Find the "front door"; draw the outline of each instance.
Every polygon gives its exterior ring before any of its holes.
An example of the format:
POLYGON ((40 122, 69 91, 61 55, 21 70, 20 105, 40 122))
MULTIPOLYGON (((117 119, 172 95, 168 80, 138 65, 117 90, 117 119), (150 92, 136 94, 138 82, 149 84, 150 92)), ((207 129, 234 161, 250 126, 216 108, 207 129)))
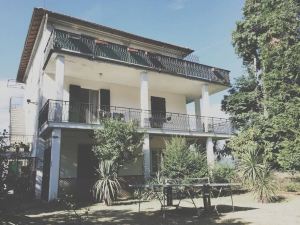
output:
POLYGON ((79 145, 77 163, 78 161, 77 168, 77 186, 78 190, 79 198, 83 200, 87 200, 91 198, 91 189, 96 179, 96 175, 97 161, 92 151, 92 146, 90 145, 79 145))

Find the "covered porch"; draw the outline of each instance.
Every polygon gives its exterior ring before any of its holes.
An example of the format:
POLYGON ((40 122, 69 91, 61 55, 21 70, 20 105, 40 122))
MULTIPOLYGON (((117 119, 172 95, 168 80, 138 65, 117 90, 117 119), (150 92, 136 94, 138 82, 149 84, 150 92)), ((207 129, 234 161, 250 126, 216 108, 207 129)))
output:
MULTIPOLYGON (((90 199, 91 195, 90 191, 93 184, 96 179, 95 168, 98 162, 95 159, 91 150, 93 143, 92 136, 93 132, 90 130, 60 129, 54 129, 49 137, 50 146, 47 147, 44 152, 41 198, 45 200, 50 201, 58 197, 63 194, 70 193, 77 194, 80 199, 90 199)), ((155 176, 160 169, 163 152, 165 145, 165 141, 173 137, 169 135, 146 134, 143 147, 141 149, 141 154, 135 161, 125 164, 119 172, 118 176, 123 178, 125 187, 129 184, 138 183, 143 183, 145 179, 155 176)), ((192 144, 196 144, 202 147, 203 151, 206 151, 208 162, 212 164, 214 160, 212 139, 205 137, 190 137, 186 136, 188 143, 192 144)))

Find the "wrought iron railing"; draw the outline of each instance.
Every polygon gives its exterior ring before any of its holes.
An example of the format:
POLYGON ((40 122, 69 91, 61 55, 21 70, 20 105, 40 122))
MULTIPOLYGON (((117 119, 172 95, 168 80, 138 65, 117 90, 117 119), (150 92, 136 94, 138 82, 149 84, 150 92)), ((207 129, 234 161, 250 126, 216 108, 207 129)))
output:
POLYGON ((101 106, 88 103, 72 102, 66 101, 48 100, 42 108, 39 114, 39 127, 41 128, 44 124, 49 122, 64 123, 100 124, 103 120, 108 118, 120 120, 127 122, 131 121, 135 121, 139 127, 144 128, 158 129, 178 131, 199 132, 205 132, 223 134, 232 134, 232 129, 230 121, 227 119, 211 117, 207 117, 192 115, 170 112, 162 112, 144 111, 140 109, 112 106, 101 106))
POLYGON ((129 48, 126 46, 101 40, 91 37, 72 33, 56 29, 54 29, 51 34, 44 52, 45 52, 45 66, 50 54, 54 50, 62 50, 83 55, 89 58, 107 60, 117 63, 124 63, 130 65, 172 74, 190 77, 220 83, 226 85, 230 85, 229 75, 229 71, 205 65, 189 60, 171 57, 155 53, 147 52, 142 50, 129 48))

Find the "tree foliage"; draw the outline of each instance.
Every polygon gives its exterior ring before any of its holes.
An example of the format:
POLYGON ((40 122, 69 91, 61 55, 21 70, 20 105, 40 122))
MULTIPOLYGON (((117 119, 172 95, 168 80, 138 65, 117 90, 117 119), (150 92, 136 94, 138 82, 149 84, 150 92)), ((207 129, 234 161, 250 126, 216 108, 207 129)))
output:
POLYGON ((191 149, 189 145, 187 144, 186 139, 179 137, 175 137, 170 140, 166 142, 166 148, 164 151, 163 163, 162 168, 162 173, 166 178, 173 179, 179 179, 192 178, 203 177, 207 175, 207 164, 205 155, 198 150, 200 149, 191 149))
POLYGON ((98 129, 94 130, 94 144, 92 150, 94 154, 99 161, 109 160, 115 163, 117 172, 120 167, 124 165, 124 163, 132 160, 136 158, 141 152, 141 147, 143 143, 143 138, 144 134, 137 131, 137 125, 133 122, 126 122, 113 119, 108 119, 103 121, 103 129, 98 129))
POLYGON ((245 150, 254 148, 263 155, 267 156, 273 167, 278 165, 286 169, 300 169, 300 163, 299 159, 300 151, 299 145, 300 131, 300 43, 300 4, 299 0, 246 0, 243 12, 244 17, 241 21, 237 22, 236 28, 233 34, 233 44, 237 53, 242 59, 249 74, 239 79, 230 91, 229 95, 225 97, 222 108, 231 115, 234 123, 239 129, 238 135, 231 141, 235 151, 245 150), (247 142, 247 135, 253 133, 250 139, 247 142))
POLYGON ((111 205, 116 198, 121 188, 117 174, 119 170, 125 163, 135 159, 141 152, 141 147, 143 143, 143 136, 145 135, 137 130, 137 124, 134 122, 126 122, 114 119, 106 119, 102 121, 103 123, 103 128, 94 130, 94 144, 92 150, 99 163, 96 169, 97 179, 93 187, 93 195, 96 201, 104 201, 107 205, 111 205))

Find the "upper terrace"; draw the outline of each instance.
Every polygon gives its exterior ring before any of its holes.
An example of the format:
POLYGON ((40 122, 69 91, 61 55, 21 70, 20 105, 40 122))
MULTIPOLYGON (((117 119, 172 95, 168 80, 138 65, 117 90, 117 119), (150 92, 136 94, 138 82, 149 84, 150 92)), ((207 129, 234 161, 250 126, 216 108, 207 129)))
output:
POLYGON ((49 25, 52 31, 45 50, 45 56, 44 68, 46 68, 47 63, 53 52, 61 52, 100 61, 107 61, 111 63, 116 63, 128 66, 184 77, 191 79, 206 81, 218 84, 225 87, 230 85, 229 75, 229 71, 222 69, 205 65, 199 63, 188 59, 193 50, 183 47, 151 39, 90 22, 62 14, 35 7, 33 14, 27 36, 19 67, 17 78, 18 81, 25 82, 26 78, 26 74, 34 53, 36 44, 42 38, 43 27, 49 25), (112 41, 102 38, 105 36, 113 37, 112 41), (121 42, 115 41, 120 39, 121 42))
POLYGON ((145 69, 168 74, 184 77, 191 79, 197 79, 225 85, 226 86, 230 84, 229 77, 229 71, 201 64, 187 60, 163 55, 138 49, 131 48, 126 46, 98 39, 90 36, 81 35, 56 29, 51 32, 51 34, 45 50, 46 57, 45 58, 44 66, 45 68, 53 52, 57 52, 79 56, 94 60, 102 60, 107 62, 145 69))

